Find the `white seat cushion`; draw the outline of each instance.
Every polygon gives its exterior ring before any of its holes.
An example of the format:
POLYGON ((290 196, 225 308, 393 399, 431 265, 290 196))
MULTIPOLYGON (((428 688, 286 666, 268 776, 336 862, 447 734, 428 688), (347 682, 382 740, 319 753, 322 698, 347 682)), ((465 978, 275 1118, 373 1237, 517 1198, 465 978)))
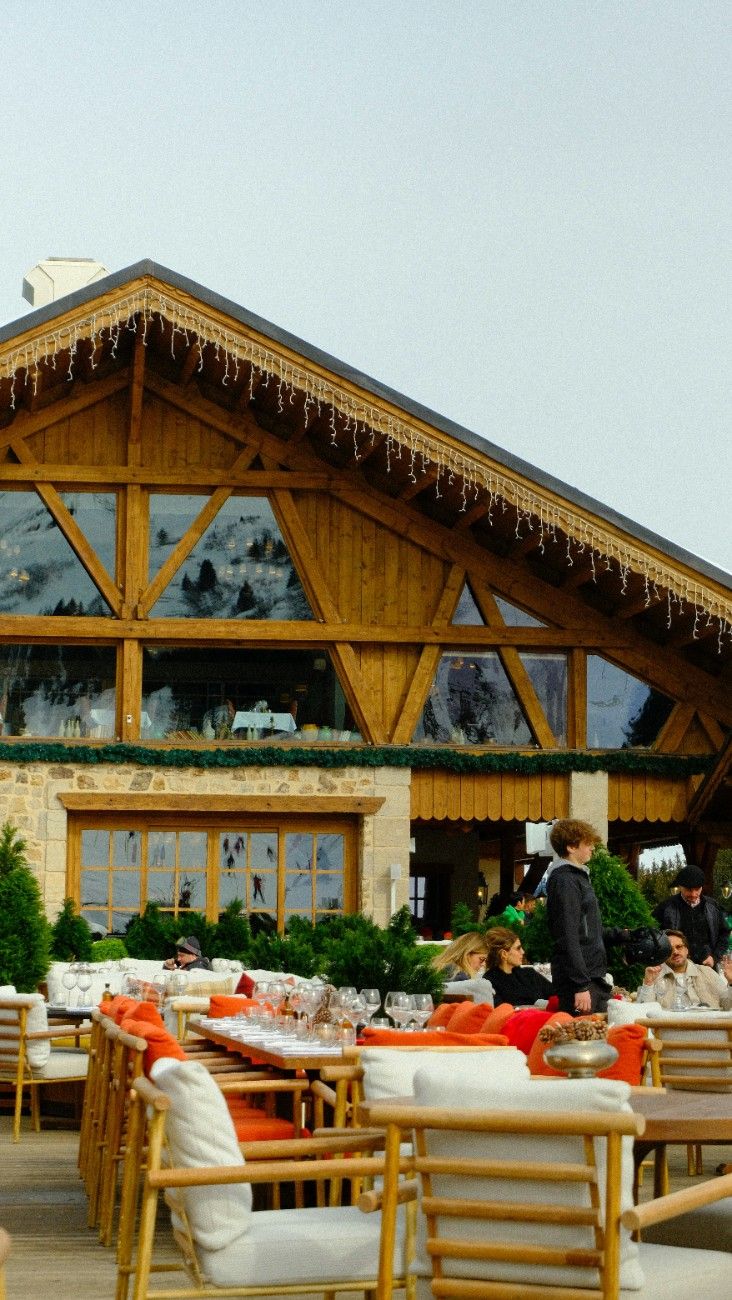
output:
POLYGON ((33 1069, 32 1074, 35 1079, 51 1080, 78 1079, 86 1076, 88 1069, 89 1058, 86 1051, 79 1049, 54 1049, 50 1053, 48 1059, 42 1069, 33 1069))
MULTIPOLYGON (((46 1004, 41 994, 17 994, 12 986, 4 986, 6 991, 0 988, 0 996, 3 1000, 12 1002, 17 999, 33 996, 33 1004, 28 1011, 26 1022, 26 1030, 28 1034, 47 1031, 48 1027, 46 1004)), ((26 1041, 26 1056, 28 1064, 35 1070, 42 1070, 51 1055, 51 1040, 26 1041)), ((0 1010, 0 1021, 3 1025, 2 1034, 18 1038, 18 1025, 17 1012, 0 1010)))
POLYGON ((664 1014, 660 1003, 654 1001, 645 1003, 631 1002, 621 999, 611 998, 607 1005, 608 1026, 630 1024, 664 1014))
POLYGON ((412 1094, 415 1074, 418 1070, 437 1068, 440 1064, 448 1070, 453 1084, 478 1073, 484 1078, 498 1079, 502 1082, 531 1079, 525 1054, 512 1047, 499 1047, 478 1051, 465 1051, 459 1047, 427 1048, 421 1050, 384 1047, 370 1047, 362 1051, 360 1061, 364 1071, 363 1087, 364 1097, 368 1100, 385 1100, 412 1094))
MULTIPOLYGON (((254 1212, 249 1231, 229 1247, 218 1251, 199 1250, 199 1261, 206 1276, 215 1284, 221 1286, 273 1286, 299 1283, 303 1285, 322 1280, 335 1285, 351 1280, 368 1280, 377 1277, 381 1218, 380 1213, 364 1214, 355 1207, 343 1207, 254 1212)), ((399 1216, 394 1258, 394 1274, 401 1275, 404 1269, 404 1212, 399 1216)))
MULTIPOLYGON (((667 1300, 673 1295, 723 1296, 730 1293, 732 1286, 732 1255, 719 1250, 692 1249, 644 1243, 640 1244, 640 1263, 646 1282, 640 1291, 627 1292, 628 1300, 667 1300)), ((627 1293, 621 1290, 621 1297, 627 1293)))

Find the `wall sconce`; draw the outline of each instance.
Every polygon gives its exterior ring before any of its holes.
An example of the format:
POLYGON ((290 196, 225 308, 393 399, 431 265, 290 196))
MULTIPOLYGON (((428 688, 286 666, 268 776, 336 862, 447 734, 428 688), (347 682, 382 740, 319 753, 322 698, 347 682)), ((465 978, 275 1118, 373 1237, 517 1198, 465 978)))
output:
POLYGON ((723 899, 728 900, 732 894, 732 883, 728 879, 721 887, 721 892, 723 899))

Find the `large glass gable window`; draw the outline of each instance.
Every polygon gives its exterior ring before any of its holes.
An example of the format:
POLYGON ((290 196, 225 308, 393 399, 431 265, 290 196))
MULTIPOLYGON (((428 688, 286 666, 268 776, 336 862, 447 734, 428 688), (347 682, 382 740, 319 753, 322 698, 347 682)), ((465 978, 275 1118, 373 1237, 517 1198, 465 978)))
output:
MULTIPOLYGON (((230 497, 186 557, 151 611, 152 617, 286 620, 295 621, 312 619, 308 602, 271 507, 266 498, 230 497)), ((150 571, 155 573, 190 523, 191 501, 187 498, 152 495, 150 510, 150 571)), ((204 502, 196 498, 199 509, 204 502)))
POLYGON ((443 655, 414 737, 415 742, 530 746, 533 739, 522 709, 496 652, 471 653, 465 654, 448 653, 443 655))
POLYGON ((603 749, 647 747, 653 744, 673 707, 673 701, 650 686, 599 656, 587 655, 587 746, 591 749, 603 749))
POLYGON ((158 648, 152 645, 144 650, 142 736, 147 739, 204 740, 327 740, 348 741, 360 738, 327 651, 319 650, 158 648))

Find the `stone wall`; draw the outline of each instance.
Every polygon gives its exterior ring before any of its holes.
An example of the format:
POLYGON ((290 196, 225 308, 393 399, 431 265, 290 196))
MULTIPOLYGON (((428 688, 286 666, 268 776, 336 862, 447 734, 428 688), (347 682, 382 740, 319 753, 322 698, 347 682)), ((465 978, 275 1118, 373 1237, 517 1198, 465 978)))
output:
POLYGON ((410 770, 402 768, 369 768, 321 769, 311 768, 185 769, 143 768, 139 766, 35 763, 0 765, 0 823, 9 820, 26 839, 28 861, 38 879, 49 918, 54 920, 67 893, 67 814, 59 797, 71 792, 109 794, 241 796, 253 795, 296 796, 312 798, 312 813, 317 815, 319 798, 329 796, 382 798, 384 802, 376 815, 361 818, 359 841, 359 908, 379 925, 387 924, 392 911, 408 901, 410 814, 410 770), (392 881, 392 866, 399 867, 399 879, 392 881))

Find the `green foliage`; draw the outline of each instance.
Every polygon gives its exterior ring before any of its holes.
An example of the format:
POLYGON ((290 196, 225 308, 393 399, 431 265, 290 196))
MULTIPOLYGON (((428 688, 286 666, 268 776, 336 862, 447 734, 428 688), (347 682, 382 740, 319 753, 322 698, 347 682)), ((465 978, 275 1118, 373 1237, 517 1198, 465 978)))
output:
MULTIPOLYGON (((589 874, 597 896, 604 927, 625 927, 633 929, 643 926, 657 927, 649 906, 640 889, 621 859, 610 854, 606 848, 597 846, 589 863, 589 874)), ((643 980, 643 967, 639 965, 628 966, 623 960, 622 948, 616 946, 609 949, 609 968, 616 984, 630 990, 636 989, 643 980)))
POLYGON ((163 961, 173 952, 176 939, 180 936, 180 924, 171 916, 162 912, 156 903, 148 903, 143 914, 132 918, 126 929, 124 942, 130 956, 134 958, 163 961))
POLYGON ((450 924, 453 939, 470 932, 477 928, 476 920, 470 907, 465 902, 457 902, 452 910, 450 924))
POLYGON ((203 949, 208 958, 219 957, 248 961, 252 943, 252 933, 250 924, 243 910, 241 900, 234 899, 223 911, 220 915, 208 950, 203 949))
POLYGON ((27 865, 25 856, 26 844, 7 821, 0 831, 0 984, 11 984, 20 992, 34 992, 47 973, 50 962, 50 928, 46 919, 38 883, 27 865))
POLYGON ((319 973, 319 957, 312 944, 305 936, 299 933, 282 935, 262 931, 254 938, 250 952, 250 965, 254 968, 285 972, 307 978, 319 973))
POLYGON ((92 942, 90 961, 94 963, 119 960, 129 955, 125 944, 120 938, 109 937, 92 942))
POLYGON ((417 942, 408 907, 404 907, 394 914, 386 931, 381 930, 368 918, 358 915, 335 918, 318 924, 314 929, 323 931, 317 942, 324 942, 322 956, 324 960, 322 973, 334 986, 377 987, 383 999, 389 990, 431 993, 437 1002, 441 996, 445 975, 434 970, 429 956, 417 942))
POLYGON ((553 942, 549 932, 546 901, 539 898, 533 913, 523 928, 521 937, 527 961, 531 963, 550 961, 553 947, 553 942))
POLYGON ((684 864, 680 856, 676 855, 672 860, 664 858, 650 868, 639 870, 638 885, 645 900, 652 912, 662 902, 670 897, 672 882, 677 874, 684 864))
POLYGON ((732 907, 732 897, 725 899, 722 891, 725 886, 732 885, 732 848, 719 849, 716 857, 713 872, 713 892, 715 897, 725 911, 729 914, 732 907))
POLYGON ((63 962, 80 961, 88 962, 91 958, 93 936, 87 921, 77 913, 73 899, 67 897, 56 920, 51 927, 51 955, 54 960, 63 962))

